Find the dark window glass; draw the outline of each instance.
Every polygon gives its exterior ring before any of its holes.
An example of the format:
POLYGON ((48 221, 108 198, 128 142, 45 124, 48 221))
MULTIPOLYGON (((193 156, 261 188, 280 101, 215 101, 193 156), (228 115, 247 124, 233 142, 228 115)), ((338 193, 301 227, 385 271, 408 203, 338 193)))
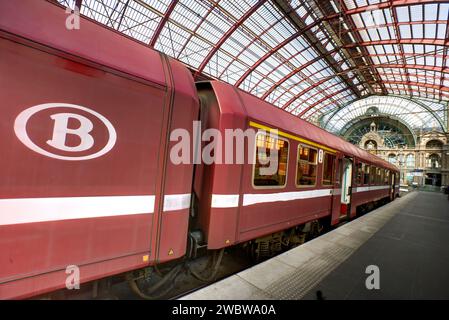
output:
POLYGON ((254 176, 253 180, 254 186, 285 186, 286 184, 288 157, 288 151, 289 145, 287 141, 274 138, 268 135, 258 134, 256 137, 256 162, 254 165, 254 176), (273 151, 277 150, 279 159, 276 173, 272 175, 260 175, 260 168, 269 168, 270 166, 269 159, 270 161, 270 155, 273 151))
POLYGON ((363 184, 364 170, 364 164, 360 163, 358 163, 357 166, 357 172, 356 183, 357 185, 361 185, 363 184))
POLYGON ((317 163, 317 150, 307 147, 301 145, 298 146, 297 169, 296 182, 297 186, 311 186, 316 185, 317 163))
POLYGON ((335 161, 336 157, 333 155, 326 153, 324 154, 323 175, 323 180, 322 184, 325 185, 333 185, 334 180, 335 166, 335 161))
POLYGON ((364 164, 365 169, 364 172, 364 183, 365 185, 369 184, 370 178, 370 166, 364 164))
POLYGON ((389 179, 390 173, 388 169, 384 169, 384 184, 387 185, 389 184, 389 179))

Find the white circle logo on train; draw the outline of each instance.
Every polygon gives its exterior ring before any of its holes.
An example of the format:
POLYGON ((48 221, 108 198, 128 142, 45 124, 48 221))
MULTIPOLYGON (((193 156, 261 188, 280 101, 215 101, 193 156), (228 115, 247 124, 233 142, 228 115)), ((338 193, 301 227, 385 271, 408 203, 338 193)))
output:
POLYGON ((56 159, 68 161, 78 161, 89 160, 101 157, 111 151, 116 144, 117 136, 115 129, 109 120, 102 115, 95 111, 85 107, 77 105, 64 103, 48 103, 31 107, 25 110, 18 115, 14 124, 14 130, 17 137, 22 143, 30 149, 42 155, 56 159), (44 142, 37 142, 33 140, 29 133, 30 129, 29 122, 31 118, 39 113, 53 108, 56 111, 50 115, 50 120, 53 126, 51 139, 44 142), (102 123, 108 133, 108 138, 103 147, 98 151, 93 133, 95 123, 102 123), (68 145, 67 142, 68 137, 76 137, 79 141, 78 145, 68 145), (62 154, 57 154, 44 149, 44 147, 37 144, 45 144, 45 147, 51 146, 51 150, 60 150, 62 154), (69 121, 75 121, 79 123, 79 127, 74 129, 69 127, 69 121), (71 110, 71 112, 57 112, 57 109, 71 110), (93 153, 89 154, 90 149, 93 153))

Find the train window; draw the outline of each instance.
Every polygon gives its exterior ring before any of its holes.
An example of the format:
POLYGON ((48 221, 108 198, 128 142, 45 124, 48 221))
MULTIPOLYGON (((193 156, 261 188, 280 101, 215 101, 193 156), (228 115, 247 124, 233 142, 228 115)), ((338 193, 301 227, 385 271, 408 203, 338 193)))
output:
POLYGON ((336 156, 331 154, 325 153, 324 155, 323 176, 322 184, 325 185, 333 185, 334 180, 335 168, 335 162, 336 156))
POLYGON ((371 186, 373 184, 375 184, 376 172, 376 167, 372 166, 370 168, 370 182, 371 186))
POLYGON ((342 166, 342 161, 343 160, 339 159, 338 158, 335 170, 335 183, 338 187, 340 184, 340 170, 342 166))
POLYGON ((360 163, 358 163, 357 166, 357 171, 356 184, 358 185, 362 185, 363 183, 364 168, 364 164, 360 163))
POLYGON ((299 145, 298 148, 297 164, 296 181, 296 186, 312 186, 316 185, 317 165, 317 150, 306 146, 299 145))
POLYGON ((375 184, 379 184, 380 182, 381 175, 380 170, 381 172, 380 168, 376 168, 376 173, 375 184))
POLYGON ((288 141, 272 137, 272 136, 258 133, 256 137, 256 159, 253 172, 253 185, 256 187, 282 187, 286 186, 289 144, 288 141), (271 175, 267 175, 261 174, 261 168, 270 168, 270 153, 277 149, 278 155, 278 163, 276 172, 271 175))
POLYGON ((364 164, 364 182, 363 180, 364 185, 368 185, 370 180, 370 166, 364 164))
POLYGON ((377 183, 380 184, 382 183, 383 178, 382 173, 382 169, 380 168, 378 168, 378 176, 377 174, 378 179, 377 183))
POLYGON ((384 177, 384 184, 387 185, 389 184, 390 171, 388 169, 384 169, 385 174, 384 177))

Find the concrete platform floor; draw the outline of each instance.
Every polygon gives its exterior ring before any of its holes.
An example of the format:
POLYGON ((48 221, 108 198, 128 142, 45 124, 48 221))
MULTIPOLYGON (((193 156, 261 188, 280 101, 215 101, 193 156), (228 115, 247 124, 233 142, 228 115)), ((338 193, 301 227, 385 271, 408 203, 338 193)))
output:
POLYGON ((449 299, 449 202, 446 195, 427 192, 412 192, 404 197, 361 217, 299 247, 184 297, 185 300, 235 300, 288 299, 317 299, 317 291, 326 299, 449 299), (366 273, 367 266, 377 266, 379 271, 378 281, 380 289, 367 290, 366 281, 371 274, 366 273))

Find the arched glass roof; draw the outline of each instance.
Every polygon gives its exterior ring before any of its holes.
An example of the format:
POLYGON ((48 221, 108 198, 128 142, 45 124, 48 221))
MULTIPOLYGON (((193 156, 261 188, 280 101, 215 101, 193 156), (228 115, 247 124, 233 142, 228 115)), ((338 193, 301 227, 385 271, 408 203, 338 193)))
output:
POLYGON ((416 145, 416 135, 410 128, 399 121, 393 119, 380 116, 381 117, 367 118, 363 119, 343 130, 340 134, 342 136, 348 141, 356 145, 359 145, 364 135, 370 132, 372 123, 376 124, 376 133, 380 135, 384 140, 384 145, 390 148, 394 148, 398 146, 407 146, 413 149, 416 145))
POLYGON ((73 8, 76 4, 81 7, 81 13, 183 62, 192 69, 197 79, 214 78, 228 82, 300 117, 315 121, 324 114, 349 105, 353 101, 372 95, 398 95, 441 102, 449 102, 449 62, 447 58, 449 35, 448 19, 449 11, 449 1, 407 0, 238 0, 51 0, 73 8))
POLYGON ((372 96, 367 98, 361 99, 356 101, 344 108, 329 113, 323 116, 321 120, 322 127, 331 132, 340 133, 347 125, 359 120, 365 119, 366 117, 393 116, 412 129, 421 128, 437 128, 445 131, 444 122, 440 120, 445 118, 444 111, 444 105, 433 102, 407 99, 399 96, 372 96))

